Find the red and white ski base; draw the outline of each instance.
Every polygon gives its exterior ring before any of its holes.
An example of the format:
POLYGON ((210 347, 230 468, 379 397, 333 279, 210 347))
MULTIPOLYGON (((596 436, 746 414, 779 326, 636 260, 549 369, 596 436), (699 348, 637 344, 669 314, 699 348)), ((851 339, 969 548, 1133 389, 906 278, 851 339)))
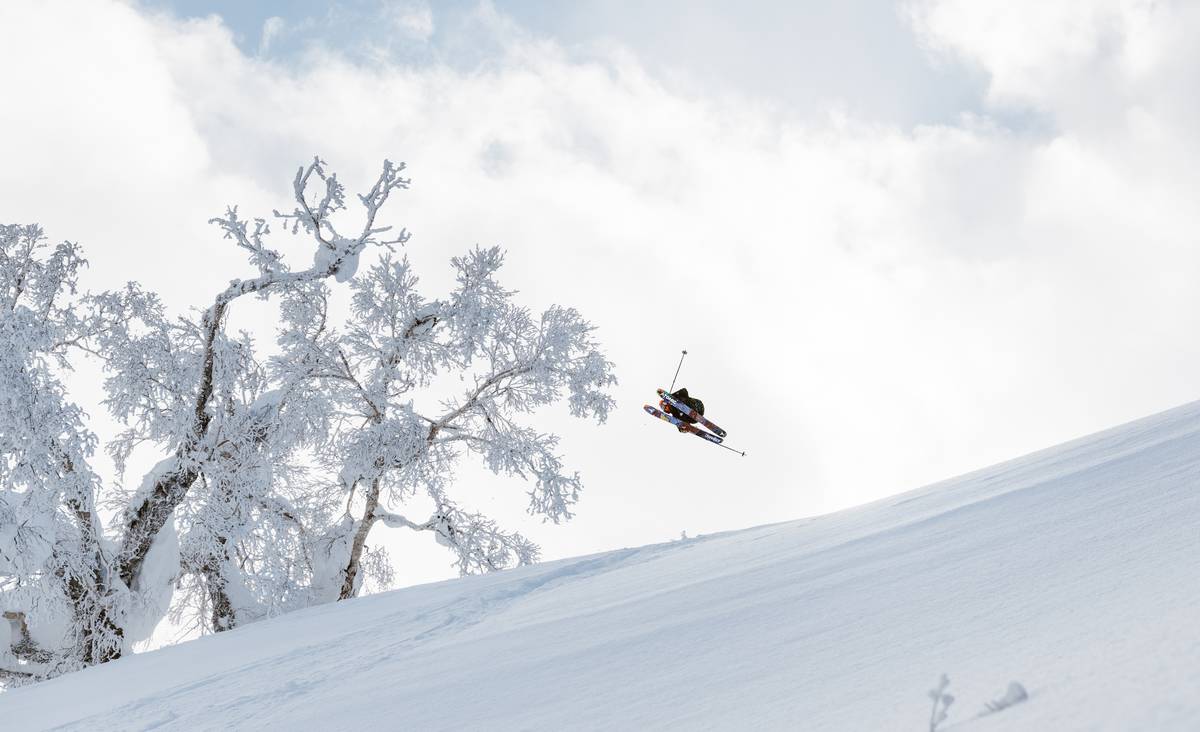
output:
POLYGON ((648 405, 644 405, 644 409, 647 413, 671 424, 686 432, 688 432, 716 444, 722 443, 722 438, 681 420, 654 407, 648 405))

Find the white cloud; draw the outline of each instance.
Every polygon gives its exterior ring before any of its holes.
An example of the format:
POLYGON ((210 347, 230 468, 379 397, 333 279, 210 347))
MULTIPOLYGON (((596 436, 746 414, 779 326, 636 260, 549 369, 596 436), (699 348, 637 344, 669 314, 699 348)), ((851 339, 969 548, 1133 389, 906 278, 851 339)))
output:
MULTIPOLYGON (((52 236, 83 240, 94 262, 94 284, 136 277, 180 305, 196 304, 245 267, 202 222, 234 201, 251 214, 284 204, 293 167, 318 151, 350 182, 365 182, 383 155, 409 161, 415 184, 392 215, 416 233, 410 251, 431 289, 445 280, 444 259, 477 242, 509 247, 509 280, 532 304, 576 304, 597 323, 621 370, 620 412, 606 429, 564 423, 567 453, 588 479, 588 495, 575 525, 556 533, 532 528, 553 555, 776 520, 875 498, 1191 399, 1197 370, 1197 175, 1195 76, 1188 39, 1200 28, 1194 11, 1170 5, 1112 4, 1077 14, 1046 10, 1047 4, 924 2, 911 7, 916 27, 927 45, 985 68, 996 107, 1024 106, 1054 122, 1041 133, 1010 131, 997 117, 965 116, 956 124, 908 129, 831 114, 816 122, 792 120, 745 100, 674 93, 624 52, 579 63, 555 43, 531 37, 486 6, 471 34, 490 32, 494 49, 480 67, 358 65, 320 49, 287 66, 246 57, 216 20, 178 22, 100 1, 82 6, 7 3, 0 7, 0 25, 10 29, 0 62, 28 73, 10 77, 12 104, 0 106, 0 142, 10 174, 0 179, 4 221, 41 220, 52 236), (692 351, 680 380, 700 395, 747 459, 692 444, 644 417, 639 408, 669 376, 681 347, 692 351)), ((505 509, 481 478, 480 507, 503 515, 505 509)))
POLYGON ((282 17, 276 16, 271 16, 264 21, 258 49, 258 56, 266 56, 270 51, 272 45, 283 33, 286 27, 286 22, 282 17))
POLYGON ((1157 0, 1103 0, 1046 2, 985 0, 966 2, 962 0, 918 0, 907 7, 917 33, 929 48, 956 56, 985 70, 990 78, 988 97, 994 105, 1026 105, 1051 115, 1067 131, 1107 131, 1112 125, 1127 126, 1130 112, 1151 104, 1153 116, 1188 110, 1189 121, 1195 123, 1195 72, 1200 55, 1192 39, 1200 21, 1200 7, 1192 3, 1157 0))
POLYGON ((393 0, 385 4, 383 14, 391 23, 396 31, 405 37, 424 42, 429 40, 433 35, 435 29, 433 12, 427 2, 412 2, 408 0, 393 0))

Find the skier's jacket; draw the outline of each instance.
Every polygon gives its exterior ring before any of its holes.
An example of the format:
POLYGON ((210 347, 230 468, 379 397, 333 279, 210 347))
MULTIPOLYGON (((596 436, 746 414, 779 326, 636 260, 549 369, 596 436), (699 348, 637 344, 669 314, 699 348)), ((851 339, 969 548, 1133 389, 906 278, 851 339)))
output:
MULTIPOLYGON (((686 388, 681 388, 670 395, 677 400, 689 406, 702 416, 704 413, 704 405, 702 401, 694 397, 689 396, 686 388)), ((668 403, 664 403, 665 410, 670 414, 687 422, 694 424, 696 420, 672 406, 668 403)))

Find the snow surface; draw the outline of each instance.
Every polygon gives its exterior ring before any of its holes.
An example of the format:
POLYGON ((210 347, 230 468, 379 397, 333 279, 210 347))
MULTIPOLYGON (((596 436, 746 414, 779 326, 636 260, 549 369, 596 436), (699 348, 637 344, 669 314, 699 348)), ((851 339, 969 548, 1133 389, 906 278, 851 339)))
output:
POLYGON ((930 690, 944 671, 956 700, 940 730, 1197 730, 1200 726, 1200 415, 1198 403, 937 485, 829 516, 555 562, 487 576, 427 585, 307 610, 208 638, 137 656, 0 696, 0 728, 22 730, 63 726, 67 729, 691 729, 928 730, 930 690), (996 713, 982 712, 1017 681, 1030 697, 996 713))

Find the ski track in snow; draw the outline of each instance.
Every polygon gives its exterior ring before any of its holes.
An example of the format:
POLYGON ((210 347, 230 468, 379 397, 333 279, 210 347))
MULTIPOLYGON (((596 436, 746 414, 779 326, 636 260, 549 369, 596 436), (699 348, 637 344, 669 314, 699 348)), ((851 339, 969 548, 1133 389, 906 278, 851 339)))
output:
POLYGON ((928 690, 947 672, 956 698, 943 730, 1200 729, 1200 490, 1200 409, 1197 403, 917 491, 823 517, 556 562, 482 577, 433 584, 312 609, 88 670, 0 696, 2 729, 124 730, 293 729, 928 729, 928 690), (1015 680, 1026 686, 1029 699, 992 714, 982 710, 1015 680))

